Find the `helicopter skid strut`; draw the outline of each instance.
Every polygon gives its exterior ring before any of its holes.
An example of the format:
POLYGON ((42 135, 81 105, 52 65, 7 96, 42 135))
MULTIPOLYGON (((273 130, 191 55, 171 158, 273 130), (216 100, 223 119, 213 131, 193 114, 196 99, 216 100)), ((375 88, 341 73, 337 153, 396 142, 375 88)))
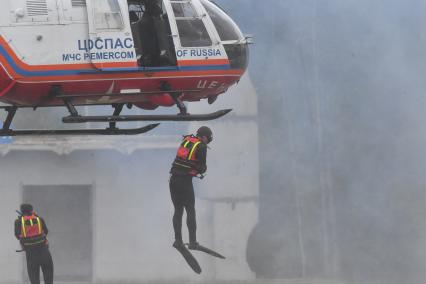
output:
POLYGON ((115 109, 113 115, 107 116, 80 116, 72 104, 66 103, 67 108, 70 110, 70 115, 61 119, 65 123, 76 123, 99 122, 109 122, 109 127, 104 129, 60 129, 54 130, 40 129, 14 130, 10 128, 13 119, 19 107, 15 106, 9 106, 0 108, 8 112, 7 116, 3 123, 3 126, 0 130, 0 137, 5 136, 36 135, 135 135, 145 133, 153 129, 159 125, 158 123, 149 124, 143 127, 138 128, 122 129, 116 127, 116 122, 147 121, 206 121, 220 118, 228 113, 233 109, 226 109, 206 114, 188 114, 166 115, 119 115, 123 106, 123 105, 114 106, 115 109))
MULTIPOLYGON (((157 127, 160 123, 155 123, 149 124, 143 127, 123 129, 116 127, 116 122, 147 121, 206 121, 219 118, 229 113, 233 109, 224 109, 212 113, 202 114, 189 114, 184 103, 180 99, 180 93, 172 93, 172 97, 180 112, 175 115, 119 115, 126 104, 128 108, 132 108, 132 104, 118 103, 112 105, 114 111, 112 115, 90 116, 80 115, 72 102, 73 96, 65 97, 59 87, 54 87, 49 93, 48 98, 38 105, 32 108, 35 109, 41 106, 45 106, 45 102, 54 98, 58 98, 62 99, 64 106, 68 109, 69 115, 62 118, 63 123, 77 123, 100 122, 105 122, 109 123, 109 127, 102 129, 55 129, 57 130, 41 129, 15 130, 11 129, 11 124, 16 112, 20 108, 24 108, 24 106, 1 106, 0 109, 7 111, 7 116, 3 123, 3 127, 0 130, 0 136, 37 135, 133 135, 145 133, 157 127)), ((163 87, 163 91, 167 91, 167 87, 163 87)))

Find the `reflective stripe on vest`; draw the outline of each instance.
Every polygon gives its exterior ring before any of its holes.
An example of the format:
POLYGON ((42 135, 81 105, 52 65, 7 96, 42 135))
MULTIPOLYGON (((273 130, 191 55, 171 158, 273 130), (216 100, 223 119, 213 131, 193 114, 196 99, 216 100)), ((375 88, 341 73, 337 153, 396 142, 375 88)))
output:
POLYGON ((191 169, 193 167, 186 165, 182 164, 178 162, 174 162, 174 164, 187 168, 191 169))
POLYGON ((184 143, 184 144, 185 149, 190 141, 189 140, 184 143))
POLYGON ((24 237, 26 237, 25 222, 24 217, 21 218, 22 233, 24 237))
POLYGON ((193 155, 195 151, 195 150, 197 147, 201 142, 199 141, 200 142, 196 142, 192 148, 192 149, 188 157, 188 160, 192 160, 193 155))

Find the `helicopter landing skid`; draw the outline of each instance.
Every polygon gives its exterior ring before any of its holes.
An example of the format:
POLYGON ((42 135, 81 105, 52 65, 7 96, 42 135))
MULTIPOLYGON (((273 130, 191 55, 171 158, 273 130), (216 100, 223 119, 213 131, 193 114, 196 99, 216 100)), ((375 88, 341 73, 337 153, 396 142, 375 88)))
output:
POLYGON ((115 127, 111 127, 103 129, 62 129, 54 130, 42 129, 14 130, 10 128, 13 119, 15 115, 18 108, 17 106, 10 106, 6 107, 3 107, 8 113, 6 118, 0 131, 0 137, 9 136, 34 135, 135 135, 145 133, 153 129, 159 125, 159 123, 150 124, 140 128, 120 129, 115 127))
POLYGON ((153 129, 159 125, 159 123, 154 124, 150 124, 146 126, 138 128, 124 129, 115 128, 97 129, 73 129, 67 130, 69 129, 61 130, 40 130, 36 129, 32 130, 20 130, 4 129, 0 130, 0 136, 10 136, 33 135, 135 135, 145 133, 153 129))
POLYGON ((159 125, 159 123, 155 123, 153 124, 148 124, 147 126, 136 128, 121 129, 117 128, 95 129, 60 129, 56 130, 40 129, 16 130, 10 129, 4 129, 0 130, 0 136, 9 136, 32 135, 132 135, 141 134, 149 131, 153 129, 159 125))
POLYGON ((72 115, 65 117, 61 120, 65 123, 75 123, 98 122, 118 122, 141 121, 204 121, 213 120, 222 117, 228 113, 233 109, 223 109, 225 110, 220 110, 213 113, 205 114, 188 114, 166 115, 123 115, 101 116, 80 116, 72 115))

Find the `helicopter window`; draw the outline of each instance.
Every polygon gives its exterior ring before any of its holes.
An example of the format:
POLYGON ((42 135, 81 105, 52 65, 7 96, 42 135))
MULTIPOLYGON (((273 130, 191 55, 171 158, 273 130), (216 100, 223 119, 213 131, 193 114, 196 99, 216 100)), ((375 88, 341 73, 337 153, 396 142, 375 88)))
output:
POLYGON ((112 29, 122 29, 124 26, 121 11, 118 0, 94 0, 93 4, 95 15, 95 26, 97 30, 112 29))
POLYGON ((194 47, 211 46, 212 42, 203 22, 201 19, 190 19, 180 20, 176 20, 182 47, 194 47))
POLYGON ((212 41, 202 20, 198 17, 196 12, 191 3, 187 1, 180 1, 176 0, 171 3, 172 5, 175 16, 180 39, 182 47, 195 47, 210 46, 212 45, 212 41))
POLYGON ((238 27, 234 22, 223 10, 213 3, 207 0, 201 0, 201 1, 217 30, 218 33, 222 41, 234 41, 242 39, 243 35, 238 27))
POLYGON ((172 3, 172 6, 175 17, 192 17, 192 18, 196 17, 196 13, 190 3, 186 2, 181 2, 177 3, 172 3))

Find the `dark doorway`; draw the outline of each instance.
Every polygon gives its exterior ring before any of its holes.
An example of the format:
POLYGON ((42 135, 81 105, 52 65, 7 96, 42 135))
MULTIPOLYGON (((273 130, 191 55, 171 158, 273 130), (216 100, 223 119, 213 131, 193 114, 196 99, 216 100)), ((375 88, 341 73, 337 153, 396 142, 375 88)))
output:
MULTIPOLYGON (((50 248, 54 263, 55 281, 92 281, 93 247, 93 237, 92 206, 93 202, 92 185, 23 185, 23 202, 32 204, 36 212, 45 219, 49 232, 48 237, 50 248)), ((24 279, 28 281, 26 269, 24 267, 24 279)))

